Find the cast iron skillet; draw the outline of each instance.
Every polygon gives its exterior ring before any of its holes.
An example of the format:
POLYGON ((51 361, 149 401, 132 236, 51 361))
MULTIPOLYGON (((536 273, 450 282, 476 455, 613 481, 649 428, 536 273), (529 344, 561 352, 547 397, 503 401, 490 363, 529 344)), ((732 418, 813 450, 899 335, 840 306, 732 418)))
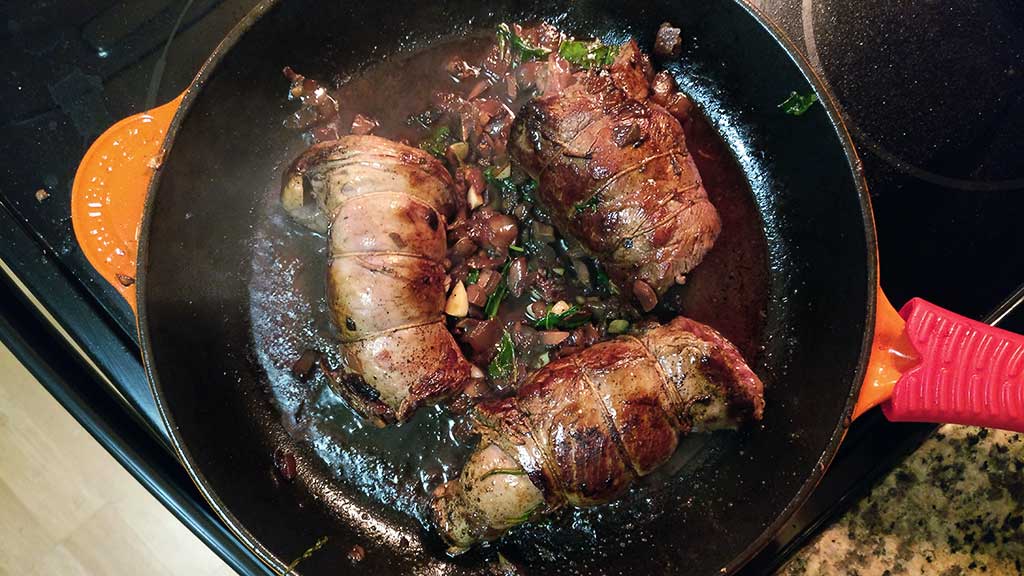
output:
MULTIPOLYGON (((174 114, 145 202, 135 286, 91 244, 90 258, 132 303, 138 290, 137 316, 145 365, 177 452, 202 492, 246 545, 279 572, 319 541, 322 545, 297 567, 302 574, 334 574, 352 565, 345 555, 358 543, 367 553, 357 569, 369 573, 484 573, 496 570, 499 555, 529 573, 662 573, 713 574, 737 570, 759 550, 814 488, 845 432, 868 362, 874 330, 877 277, 875 237, 867 192, 852 144, 827 93, 785 39, 748 5, 732 1, 620 2, 479 2, 333 3, 293 0, 260 3, 217 48, 181 101, 121 127, 122 144, 146 133, 124 171, 148 181, 150 173, 136 160, 160 149, 159 126, 174 114), (421 472, 435 475, 421 453, 445 449, 441 443, 424 450, 417 433, 432 434, 447 421, 434 411, 404 430, 360 431, 330 393, 290 377, 280 359, 295 330, 308 339, 321 337, 326 316, 302 279, 320 274, 315 239, 290 232, 275 202, 282 167, 304 147, 297 133, 281 127, 295 106, 286 101, 281 69, 287 64, 316 79, 343 77, 381 59, 472 30, 493 30, 498 22, 545 19, 579 36, 632 35, 648 48, 661 21, 683 26, 686 53, 673 71, 722 136, 748 180, 766 240, 748 249, 767 249, 762 295, 767 301, 754 368, 767 384, 766 420, 755 429, 694 440, 672 476, 640 487, 615 505, 584 512, 566 512, 549 522, 517 530, 500 543, 451 560, 436 535, 422 524, 422 506, 408 499, 421 472), (818 93, 821 103, 799 118, 783 114, 776 105, 793 91, 818 93), (274 468, 274 453, 295 455, 297 476, 288 482, 274 468), (337 447, 363 442, 383 464, 336 452, 337 447), (288 259, 288 244, 313 257, 288 259)), ((113 205, 75 216, 76 233, 85 246, 102 218, 134 222, 113 205)), ((743 279, 723 277, 722 306, 732 306, 729 284, 743 279)), ((116 221, 98 234, 117 244, 116 221)), ((87 181, 91 150, 76 180, 87 181)))
POLYGON ((646 47, 663 20, 683 26, 689 41, 684 60, 684 83, 727 141, 750 180, 769 242, 769 305, 756 370, 768 383, 765 424, 713 447, 705 462, 659 488, 636 492, 581 542, 579 530, 522 530, 497 550, 527 572, 712 573, 738 568, 760 548, 813 488, 841 439, 862 374, 874 316, 875 247, 867 196, 850 142, 828 100, 798 119, 781 113, 776 105, 792 91, 825 93, 772 28, 743 3, 694 1, 665 3, 578 2, 555 7, 554 3, 330 3, 292 1, 261 3, 220 45, 186 94, 167 136, 168 153, 150 188, 140 238, 138 278, 138 319, 145 364, 177 450, 203 493, 248 546, 279 571, 326 535, 327 543, 297 568, 302 574, 331 574, 351 564, 345 554, 357 543, 367 550, 358 570, 370 573, 485 572, 493 566, 494 549, 448 559, 438 538, 410 518, 376 504, 356 489, 337 482, 310 447, 292 440, 255 349, 250 291, 258 233, 267 217, 260 205, 273 201, 281 169, 302 148, 297 135, 281 127, 295 106, 287 102, 280 70, 287 64, 314 78, 330 78, 409 47, 470 28, 493 29, 501 21, 550 20, 582 36, 617 31, 630 33, 646 47), (297 455, 299 474, 293 483, 282 482, 273 470, 273 453, 283 446, 297 455))

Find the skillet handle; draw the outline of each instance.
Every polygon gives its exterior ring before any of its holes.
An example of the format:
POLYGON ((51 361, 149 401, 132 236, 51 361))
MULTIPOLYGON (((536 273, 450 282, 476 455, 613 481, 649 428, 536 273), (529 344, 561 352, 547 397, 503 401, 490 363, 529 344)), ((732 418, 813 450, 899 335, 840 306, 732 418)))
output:
POLYGON ((900 310, 900 315, 906 320, 905 335, 919 354, 920 362, 904 371, 894 386, 891 398, 881 405, 888 420, 966 424, 1024 432, 1024 336, 1016 334, 966 318, 915 297, 900 310))
POLYGON ((81 249, 89 262, 122 296, 136 313, 135 281, 139 232, 148 189, 154 173, 162 163, 164 138, 182 99, 182 95, 157 108, 122 119, 104 132, 88 149, 77 170, 71 192, 71 214, 74 233, 81 249))

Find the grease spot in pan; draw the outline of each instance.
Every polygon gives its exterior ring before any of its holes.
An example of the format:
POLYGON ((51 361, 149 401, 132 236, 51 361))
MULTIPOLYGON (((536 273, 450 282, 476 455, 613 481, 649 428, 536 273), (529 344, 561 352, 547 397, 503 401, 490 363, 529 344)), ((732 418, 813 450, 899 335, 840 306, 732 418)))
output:
POLYGON ((304 383, 290 372, 290 366, 308 347, 323 351, 334 364, 338 364, 336 331, 330 322, 324 295, 325 239, 321 236, 298 229, 274 208, 272 201, 268 207, 267 226, 256 235, 251 290, 251 314, 256 355, 267 376, 272 399, 281 412, 282 422, 290 435, 309 446, 324 464, 330 476, 374 503, 399 511, 421 522, 426 520, 426 496, 433 487, 451 477, 467 450, 451 432, 455 422, 438 408, 425 410, 406 425, 382 430, 367 426, 329 389, 323 376, 318 373, 304 383))

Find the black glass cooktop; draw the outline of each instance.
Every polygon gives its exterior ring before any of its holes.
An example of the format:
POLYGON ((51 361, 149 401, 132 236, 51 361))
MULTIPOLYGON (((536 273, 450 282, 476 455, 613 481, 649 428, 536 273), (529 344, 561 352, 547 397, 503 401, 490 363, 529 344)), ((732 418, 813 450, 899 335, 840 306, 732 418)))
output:
MULTIPOLYGON (((137 357, 133 316, 123 301, 87 264, 72 237, 68 199, 77 162, 93 139, 115 120, 170 100, 184 88, 222 36, 256 3, 252 0, 11 1, 1 6, 0 59, 4 80, 0 87, 0 259, 5 272, 0 292, 0 336, 74 416, 184 522, 241 573, 266 572, 212 515, 173 458, 137 357)), ((917 295, 977 319, 996 320, 999 308, 1024 282, 1024 236, 1020 223, 1024 205, 1024 3, 993 0, 960 3, 818 0, 757 0, 752 3, 780 27, 833 90, 858 147, 872 193, 879 238, 883 287, 896 306, 917 295)), ((930 425, 889 425, 876 413, 855 423, 838 457, 809 503, 748 568, 749 573, 771 572, 819 527, 839 513, 930 432, 930 425)), ((1021 331, 1021 313, 1002 318, 1021 331)))

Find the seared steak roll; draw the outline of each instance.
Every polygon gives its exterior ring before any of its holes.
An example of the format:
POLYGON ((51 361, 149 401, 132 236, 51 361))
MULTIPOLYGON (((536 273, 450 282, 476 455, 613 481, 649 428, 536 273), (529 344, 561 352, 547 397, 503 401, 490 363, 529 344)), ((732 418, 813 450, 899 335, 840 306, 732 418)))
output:
POLYGON ((446 224, 457 208, 451 177, 440 162, 422 150, 374 136, 349 136, 315 145, 301 155, 285 175, 281 203, 294 218, 313 229, 329 233, 328 297, 331 314, 340 332, 348 373, 334 380, 335 388, 353 408, 378 425, 405 420, 423 403, 434 401, 459 390, 472 370, 444 324, 446 224))
POLYGON ((607 69, 576 72, 576 82, 563 90, 534 98, 523 107, 511 130, 509 149, 512 156, 539 184, 538 195, 561 232, 574 236, 605 265, 611 278, 624 293, 645 292, 637 297, 653 306, 652 297, 662 295, 677 277, 692 270, 711 248, 721 228, 717 211, 709 201, 695 165, 688 152, 682 127, 676 118, 649 98, 652 73, 649 61, 632 40, 622 46, 613 64, 607 69))
POLYGON ((666 462, 676 450, 680 434, 731 427, 763 417, 763 384, 745 363, 736 348, 714 329, 680 316, 668 324, 599 344, 552 362, 531 376, 513 397, 478 406, 475 415, 481 442, 458 477, 435 490, 434 520, 453 553, 461 552, 475 543, 496 538, 510 528, 566 505, 584 507, 606 503, 620 496, 635 479, 648 474, 666 462))

